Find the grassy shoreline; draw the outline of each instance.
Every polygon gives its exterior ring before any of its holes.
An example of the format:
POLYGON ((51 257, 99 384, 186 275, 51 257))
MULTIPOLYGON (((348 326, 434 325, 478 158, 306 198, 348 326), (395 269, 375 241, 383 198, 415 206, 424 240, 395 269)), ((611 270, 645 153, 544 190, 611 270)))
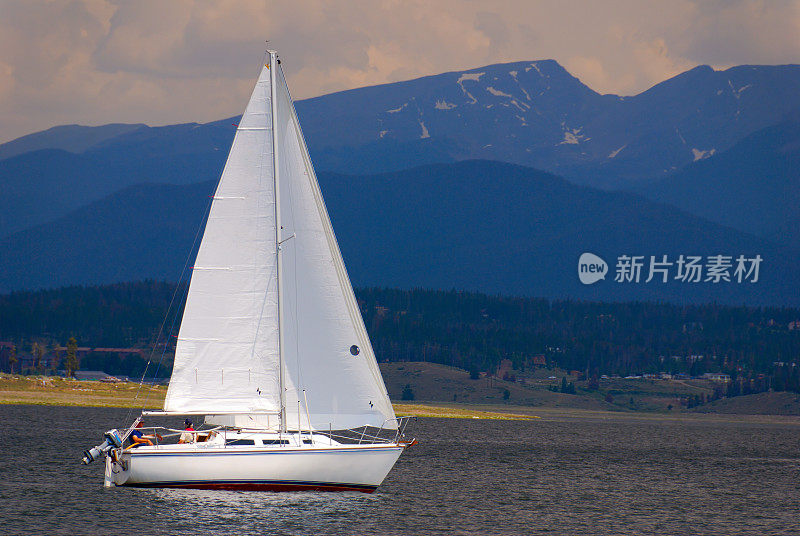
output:
MULTIPOLYGON (((677 412, 667 413, 611 411, 564 407, 496 405, 477 405, 437 402, 393 403, 397 415, 413 415, 421 417, 497 420, 530 420, 553 421, 578 420, 612 420, 635 422, 649 421, 654 422, 754 422, 777 424, 800 425, 800 416, 731 414, 712 414, 677 412)), ((50 377, 28 376, 15 376, 0 373, 0 405, 34 405, 133 408, 161 408, 166 392, 166 386, 143 387, 131 382, 107 383, 50 377)))
MULTIPOLYGON (((157 408, 162 406, 166 392, 166 386, 144 386, 140 389, 138 384, 130 382, 106 383, 95 381, 82 381, 52 377, 28 376, 12 376, 4 373, 0 378, 0 405, 39 405, 136 408, 144 407, 157 408)), ((402 404, 394 404, 395 411, 401 415, 411 414, 422 417, 436 417, 478 419, 527 420, 538 418, 534 415, 515 412, 514 407, 488 410, 473 408, 463 405, 458 407, 442 406, 434 404, 402 404)))

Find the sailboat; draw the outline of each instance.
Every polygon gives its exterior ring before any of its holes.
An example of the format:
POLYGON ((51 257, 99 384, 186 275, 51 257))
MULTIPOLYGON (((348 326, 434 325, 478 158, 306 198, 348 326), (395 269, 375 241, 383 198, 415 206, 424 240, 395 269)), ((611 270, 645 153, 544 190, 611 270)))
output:
POLYGON ((116 486, 267 490, 375 491, 409 444, 402 432, 407 420, 395 416, 335 237, 277 53, 270 51, 237 129, 221 178, 215 191, 192 273, 176 346, 173 370, 162 410, 145 410, 127 430, 108 430, 104 443, 84 452, 84 464, 105 455, 105 486, 116 486), (142 420, 158 416, 202 416, 208 429, 190 432, 189 441, 180 443, 161 442, 129 448, 126 443, 142 420))

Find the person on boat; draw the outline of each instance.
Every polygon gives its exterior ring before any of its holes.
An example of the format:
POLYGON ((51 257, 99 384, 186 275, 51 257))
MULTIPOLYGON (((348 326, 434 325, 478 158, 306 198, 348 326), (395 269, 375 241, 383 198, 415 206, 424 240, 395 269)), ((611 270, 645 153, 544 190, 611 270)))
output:
POLYGON ((153 444, 151 440, 155 438, 162 439, 162 437, 158 434, 144 435, 140 429, 143 425, 143 421, 139 421, 134 430, 131 432, 130 437, 132 443, 129 448, 134 448, 143 445, 148 445, 152 446, 153 444))
POLYGON ((181 435, 178 442, 179 444, 190 443, 195 442, 195 434, 190 432, 194 432, 193 424, 191 420, 187 418, 184 422, 185 427, 185 431, 181 435))

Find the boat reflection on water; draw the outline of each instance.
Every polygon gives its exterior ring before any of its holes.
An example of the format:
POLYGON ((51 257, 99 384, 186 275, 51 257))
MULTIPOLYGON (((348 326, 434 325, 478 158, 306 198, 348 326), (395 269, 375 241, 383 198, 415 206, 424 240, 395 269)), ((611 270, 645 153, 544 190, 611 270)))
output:
POLYGON ((272 530, 318 530, 328 524, 330 528, 341 527, 341 518, 360 518, 381 500, 381 494, 366 494, 358 492, 342 492, 333 494, 322 492, 267 493, 217 490, 152 488, 135 490, 135 494, 148 494, 153 509, 168 527, 176 530, 185 529, 187 533, 196 534, 200 528, 204 531, 221 530, 224 534, 232 525, 247 533, 251 530, 268 532, 272 530), (313 519, 308 518, 313 512, 313 519))

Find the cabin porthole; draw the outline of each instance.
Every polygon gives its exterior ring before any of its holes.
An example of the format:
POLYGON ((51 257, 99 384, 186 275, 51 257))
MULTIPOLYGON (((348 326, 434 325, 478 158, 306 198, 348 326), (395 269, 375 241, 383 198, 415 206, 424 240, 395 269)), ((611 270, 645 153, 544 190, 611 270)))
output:
POLYGON ((358 346, 356 345, 352 345, 350 348, 350 352, 353 356, 357 356, 360 352, 360 350, 358 346))

